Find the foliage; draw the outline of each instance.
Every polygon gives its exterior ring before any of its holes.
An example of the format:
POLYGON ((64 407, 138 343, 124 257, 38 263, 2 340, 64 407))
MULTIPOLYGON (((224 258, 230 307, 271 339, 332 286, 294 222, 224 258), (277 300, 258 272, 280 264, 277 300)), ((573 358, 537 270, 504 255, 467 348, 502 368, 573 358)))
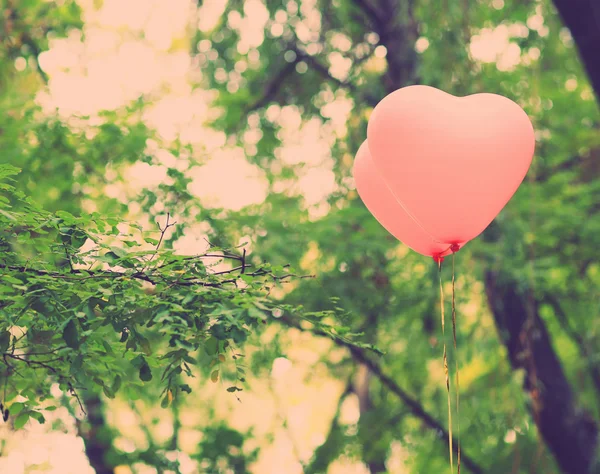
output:
MULTIPOLYGON (((65 211, 45 212, 10 183, 19 170, 9 165, 0 165, 0 186, 5 195, 0 197, 0 240, 3 250, 0 266, 3 285, 0 301, 2 354, 6 369, 4 376, 4 403, 16 418, 16 428, 23 426, 30 416, 43 421, 44 400, 48 400, 50 383, 59 383, 62 392, 68 391, 78 399, 78 389, 92 389, 91 383, 96 384, 109 399, 123 389, 129 397, 139 397, 155 374, 163 399, 161 405, 164 409, 182 392, 192 392, 188 378, 194 377, 191 367, 198 365, 211 372, 212 383, 224 377, 232 380, 228 392, 241 391, 244 383, 244 367, 238 347, 276 312, 296 313, 295 308, 281 306, 268 298, 268 291, 279 282, 298 276, 287 266, 254 265, 246 260, 246 250, 211 247, 205 252, 191 257, 160 248, 166 233, 177 224, 167 215, 165 224, 156 231, 145 231, 138 225, 95 213, 76 217, 65 211), (11 211, 10 196, 21 202, 22 211, 11 211), (223 261, 236 263, 218 271, 212 269, 223 261), (236 369, 230 375, 226 369, 228 362, 236 369), (9 403, 18 397, 23 401, 9 403)), ((335 314, 330 311, 322 314, 308 313, 302 317, 321 319, 335 314)))
MULTIPOLYGON (((351 179, 352 156, 364 138, 369 113, 380 98, 396 86, 419 82, 459 95, 488 91, 504 94, 522 105, 534 122, 538 140, 533 169, 511 202, 482 237, 468 244, 456 257, 459 358, 461 366, 461 435, 464 456, 483 472, 560 472, 537 430, 522 370, 513 370, 489 307, 487 273, 493 271, 536 305, 577 399, 578 407, 597 423, 600 382, 597 352, 599 329, 593 317, 598 307, 600 224, 598 217, 598 108, 571 39, 548 0, 536 2, 417 2, 364 0, 308 1, 268 0, 259 30, 263 40, 248 47, 240 21, 252 17, 244 1, 229 1, 212 31, 192 29, 188 48, 198 75, 191 87, 214 92, 210 127, 228 137, 226 147, 239 146, 248 161, 264 171, 269 190, 264 202, 234 212, 203 206, 190 190, 191 175, 209 158, 201 148, 178 140, 164 144, 139 116, 153 104, 152 95, 94 118, 66 118, 42 112, 32 98, 46 86, 42 68, 16 73, 17 58, 35 59, 47 46, 48 33, 61 36, 84 26, 69 0, 47 16, 46 2, 28 1, 16 7, 21 43, 2 41, 0 66, 0 348, 3 355, 3 405, 16 429, 32 418, 40 422, 63 401, 51 395, 53 384, 93 405, 86 397, 97 396, 100 412, 122 401, 142 401, 172 414, 176 433, 185 406, 200 410, 197 398, 209 382, 225 382, 220 396, 237 397, 247 383, 265 379, 274 359, 291 352, 306 331, 331 343, 320 348, 310 375, 337 378, 344 387, 322 444, 303 462, 306 472, 324 472, 342 458, 362 463, 373 473, 384 472, 401 449, 405 470, 421 474, 447 469, 445 406, 435 265, 399 244, 371 217, 356 194, 351 179), (122 198, 106 195, 107 186, 127 182, 126 171, 135 163, 166 171, 163 182, 122 198), (511 66, 501 54, 487 62, 476 58, 472 46, 496 28, 520 59, 511 66), (201 224, 211 244, 196 255, 182 255, 174 249, 201 224), (310 182, 320 169, 329 178, 311 184, 323 190, 319 200, 304 196, 298 183, 310 182), (358 398, 359 421, 350 424, 341 418, 343 403, 358 398), (179 164, 163 163, 155 149, 168 152, 179 164), (288 148, 298 147, 300 158, 286 159, 288 148)), ((208 471, 250 472, 259 454, 244 444, 259 435, 230 427, 232 420, 210 412, 197 428, 205 435, 191 456, 208 471)), ((162 469, 174 468, 162 456, 152 457, 152 446, 130 455, 121 451, 111 465, 141 462, 162 469)), ((116 429, 103 448, 115 448, 116 429)), ((90 416, 90 424, 106 425, 104 418, 90 416)), ((450 281, 450 268, 444 267, 443 279, 450 281)), ((80 430, 88 445, 95 439, 80 430)), ((209 2, 199 2, 199 16, 209 2)))

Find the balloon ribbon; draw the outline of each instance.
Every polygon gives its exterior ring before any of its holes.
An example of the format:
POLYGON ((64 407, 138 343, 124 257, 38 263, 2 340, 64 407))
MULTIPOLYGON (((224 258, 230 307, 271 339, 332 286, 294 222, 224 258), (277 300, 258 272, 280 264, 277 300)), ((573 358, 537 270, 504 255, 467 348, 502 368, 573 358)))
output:
POLYGON ((439 257, 437 259, 438 267, 440 290, 440 303, 441 321, 443 340, 443 364, 446 381, 448 408, 448 420, 449 428, 448 433, 449 451, 451 474, 454 474, 453 463, 453 447, 451 403, 450 382, 447 358, 447 350, 445 330, 444 294, 442 281, 441 266, 443 258, 439 257))
MULTIPOLYGON (((436 260, 438 264, 440 287, 440 304, 441 320, 443 340, 443 363, 446 380, 448 407, 449 433, 448 431, 450 463, 451 473, 453 474, 453 453, 452 418, 450 380, 448 367, 446 337, 445 332, 445 323, 444 300, 443 286, 441 272, 442 257, 437 257, 436 260)), ((459 384, 459 369, 456 330, 456 315, 455 292, 455 258, 454 254, 457 249, 452 249, 452 319, 453 341, 454 353, 456 372, 456 399, 457 423, 457 473, 460 474, 461 458, 460 433, 459 384)))
POLYGON ((456 399, 457 421, 457 472, 460 474, 461 458, 460 429, 459 386, 459 369, 458 354, 456 332, 456 316, 455 293, 455 251, 452 254, 452 319, 453 331, 454 353, 456 369, 456 399))

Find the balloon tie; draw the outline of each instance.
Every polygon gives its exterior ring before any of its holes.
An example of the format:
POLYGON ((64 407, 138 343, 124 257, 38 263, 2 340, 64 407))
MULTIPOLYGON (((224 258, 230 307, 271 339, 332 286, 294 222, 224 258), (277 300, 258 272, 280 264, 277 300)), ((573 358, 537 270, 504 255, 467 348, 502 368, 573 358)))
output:
MULTIPOLYGON (((451 473, 453 474, 453 441, 452 430, 453 426, 452 419, 451 387, 448 364, 447 353, 447 347, 445 329, 445 321, 444 300, 443 285, 441 272, 441 268, 444 258, 440 254, 433 256, 438 266, 440 289, 440 307, 443 342, 443 364, 446 381, 448 408, 448 416, 449 428, 448 432, 449 444, 450 465, 451 473)), ((456 314, 455 281, 455 254, 460 248, 458 244, 454 243, 449 248, 452 252, 452 324, 453 342, 456 376, 456 384, 455 388, 456 400, 457 424, 457 473, 460 474, 461 460, 460 425, 459 370, 456 330, 456 314)))
POLYGON ((450 382, 447 358, 447 348, 445 330, 444 297, 442 279, 441 268, 443 257, 439 256, 436 260, 438 264, 439 281, 440 289, 440 305, 441 321, 443 340, 443 364, 446 382, 448 409, 448 420, 449 428, 448 432, 449 452, 451 474, 454 474, 453 465, 453 447, 451 401, 450 382))

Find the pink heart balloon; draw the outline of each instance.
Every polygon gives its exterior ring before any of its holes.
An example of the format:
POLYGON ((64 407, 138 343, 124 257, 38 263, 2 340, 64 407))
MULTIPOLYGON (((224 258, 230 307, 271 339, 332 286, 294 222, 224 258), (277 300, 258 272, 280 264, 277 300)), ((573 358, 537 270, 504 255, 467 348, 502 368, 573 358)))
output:
POLYGON ((373 163, 366 140, 358 150, 354 163, 353 172, 357 191, 366 206, 383 227, 413 250, 427 256, 443 256, 451 253, 449 245, 437 242, 413 220, 397 201, 378 172, 373 163))
MULTIPOLYGON (((495 94, 477 94, 460 98, 428 86, 410 86, 398 90, 385 97, 375 108, 368 123, 367 140, 372 162, 398 204, 425 233, 438 243, 462 245, 480 234, 504 207, 523 180, 530 166, 535 146, 533 127, 526 113, 513 101, 495 94)), ((385 211, 378 208, 379 219, 388 222, 396 218, 397 209, 387 206, 385 211)))

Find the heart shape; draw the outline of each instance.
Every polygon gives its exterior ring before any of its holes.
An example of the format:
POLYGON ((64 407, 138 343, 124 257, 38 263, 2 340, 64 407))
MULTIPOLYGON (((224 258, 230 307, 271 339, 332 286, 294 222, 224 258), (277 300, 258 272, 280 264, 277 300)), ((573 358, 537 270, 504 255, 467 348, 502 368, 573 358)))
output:
MULTIPOLYGON (((370 195, 371 206, 376 205, 379 222, 401 219, 399 209, 403 210, 417 227, 434 243, 447 247, 453 244, 461 246, 481 233, 504 207, 525 177, 532 160, 535 144, 533 128, 528 116, 516 103, 502 96, 484 93, 460 98, 428 86, 410 86, 398 90, 385 97, 375 108, 369 120, 367 134, 368 149, 379 180, 371 174, 362 178, 355 176, 361 183, 360 195, 370 195), (365 186, 378 186, 380 195, 375 199, 372 191, 366 191, 365 186), (395 201, 395 207, 388 202, 392 197, 395 201)), ((357 169, 361 174, 366 168, 361 164, 357 169)), ((358 162, 369 163, 367 158, 358 162)))
POLYGON ((358 150, 354 163, 353 170, 357 192, 368 209, 384 228, 414 251, 429 256, 444 256, 451 253, 448 245, 436 242, 427 232, 422 229, 398 203, 375 168, 366 140, 358 150))

